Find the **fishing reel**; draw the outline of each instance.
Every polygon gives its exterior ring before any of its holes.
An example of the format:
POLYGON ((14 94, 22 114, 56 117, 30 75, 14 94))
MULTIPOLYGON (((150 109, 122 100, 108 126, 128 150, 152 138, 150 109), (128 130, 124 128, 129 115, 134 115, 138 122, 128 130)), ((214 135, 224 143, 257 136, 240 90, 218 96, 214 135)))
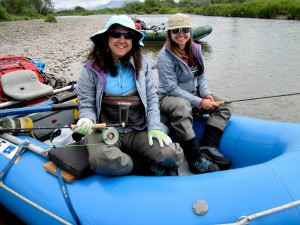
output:
POLYGON ((120 127, 124 128, 125 127, 125 123, 123 122, 119 124, 110 124, 106 125, 106 128, 102 131, 101 135, 102 139, 106 144, 111 145, 116 144, 119 139, 119 133, 115 127, 120 127))
POLYGON ((104 129, 101 134, 101 136, 104 142, 105 143, 109 145, 112 145, 116 143, 119 139, 119 133, 116 129, 112 127, 107 127, 109 128, 104 129))

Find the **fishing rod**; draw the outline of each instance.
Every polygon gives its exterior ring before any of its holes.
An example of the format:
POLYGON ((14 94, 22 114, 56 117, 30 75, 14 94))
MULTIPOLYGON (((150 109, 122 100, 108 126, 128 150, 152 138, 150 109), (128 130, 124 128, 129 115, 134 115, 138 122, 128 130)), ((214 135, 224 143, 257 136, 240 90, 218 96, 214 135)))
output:
POLYGON ((283 97, 296 95, 300 95, 300 93, 292 93, 290 94, 284 94, 278 95, 268 96, 258 97, 252 98, 242 99, 227 101, 219 101, 215 103, 217 103, 221 104, 232 103, 237 102, 248 101, 257 100, 271 98, 283 97))
MULTIPOLYGON (((62 129, 69 128, 73 130, 77 128, 77 125, 73 124, 72 124, 68 126, 46 127, 33 127, 33 124, 30 118, 23 118, 15 119, 5 118, 4 121, 2 119, 0 129, 0 134, 2 134, 6 132, 10 132, 14 134, 26 133, 30 133, 32 130, 49 129, 62 129), (13 127, 15 126, 12 120, 14 121, 18 120, 23 121, 24 124, 26 124, 25 127, 13 127)), ((103 129, 101 136, 103 140, 106 144, 115 144, 119 139, 119 134, 117 130, 114 128, 123 128, 125 127, 125 123, 108 124, 104 123, 100 123, 98 124, 92 124, 92 129, 103 129)), ((79 133, 73 133, 72 137, 75 141, 79 141, 85 135, 83 135, 79 133)))
MULTIPOLYGON (((73 124, 65 126, 47 127, 41 127, 19 128, 14 128, 9 125, 4 123, 3 125, 2 123, 2 128, 0 125, 0 133, 7 132, 18 132, 16 131, 23 132, 29 132, 33 130, 50 129, 63 129, 68 128, 72 130, 76 129, 77 127, 77 125, 73 124)), ((100 123, 98 124, 94 124, 92 125, 92 129, 101 129, 117 127, 125 127, 125 123, 108 124, 104 123, 100 123)))

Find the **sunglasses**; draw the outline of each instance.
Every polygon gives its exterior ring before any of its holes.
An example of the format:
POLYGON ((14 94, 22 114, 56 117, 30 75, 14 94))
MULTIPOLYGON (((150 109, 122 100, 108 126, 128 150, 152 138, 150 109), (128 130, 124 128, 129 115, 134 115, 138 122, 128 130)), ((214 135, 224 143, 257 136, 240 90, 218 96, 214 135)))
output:
POLYGON ((173 29, 171 30, 172 34, 179 34, 177 33, 181 32, 185 34, 190 33, 190 28, 176 28, 178 29, 173 29))
POLYGON ((116 30, 112 30, 108 31, 109 36, 113 38, 119 38, 123 35, 125 39, 130 40, 132 40, 133 39, 135 35, 134 33, 129 31, 125 32, 121 32, 116 30))

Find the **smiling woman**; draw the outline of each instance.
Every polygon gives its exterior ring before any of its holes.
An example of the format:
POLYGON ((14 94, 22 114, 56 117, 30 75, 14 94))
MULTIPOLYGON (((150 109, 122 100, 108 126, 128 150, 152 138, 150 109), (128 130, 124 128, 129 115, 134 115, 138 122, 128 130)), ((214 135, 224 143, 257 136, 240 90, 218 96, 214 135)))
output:
POLYGON ((87 143, 85 148, 89 153, 90 168, 100 174, 117 176, 126 175, 148 175, 165 176, 178 174, 178 168, 183 161, 183 152, 177 143, 173 143, 169 136, 163 132, 164 127, 160 122, 160 113, 158 109, 158 98, 154 84, 150 66, 142 52, 144 34, 137 29, 132 19, 123 14, 111 16, 103 28, 90 37, 93 44, 77 83, 79 120, 74 131, 84 136, 83 142, 87 143), (104 123, 109 124, 124 123, 125 127, 117 129, 120 138, 110 145, 106 142, 107 136, 100 137, 101 131, 91 129, 93 123, 104 123), (95 147, 94 143, 101 143, 95 147))

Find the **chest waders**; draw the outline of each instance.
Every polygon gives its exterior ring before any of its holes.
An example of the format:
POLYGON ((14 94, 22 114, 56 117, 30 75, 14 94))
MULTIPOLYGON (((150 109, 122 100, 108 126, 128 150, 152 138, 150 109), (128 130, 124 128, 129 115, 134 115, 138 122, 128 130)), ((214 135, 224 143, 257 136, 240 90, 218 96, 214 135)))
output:
MULTIPOLYGON (((122 127, 129 126, 136 126, 141 125, 145 123, 145 110, 140 98, 137 94, 134 96, 104 96, 102 100, 101 112, 100 117, 100 122, 110 124, 122 124, 122 127)), ((107 144, 115 144, 119 139, 119 133, 117 129, 110 127, 102 131, 102 137, 103 141, 107 144)))

